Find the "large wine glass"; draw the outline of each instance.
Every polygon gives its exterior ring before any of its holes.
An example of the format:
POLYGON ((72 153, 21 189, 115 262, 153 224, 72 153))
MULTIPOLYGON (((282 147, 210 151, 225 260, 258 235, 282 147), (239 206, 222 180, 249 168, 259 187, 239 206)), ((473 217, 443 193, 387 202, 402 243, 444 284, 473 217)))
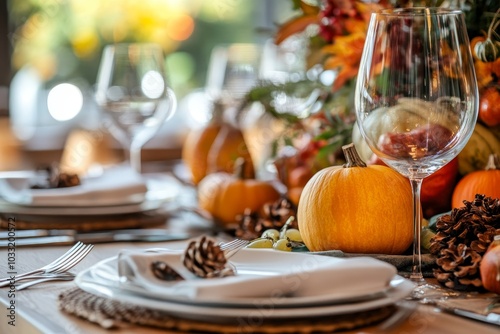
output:
POLYGON ((422 180, 438 170, 459 154, 473 133, 478 111, 478 89, 463 12, 437 8, 407 8, 401 9, 385 10, 372 14, 358 75, 355 97, 355 107, 360 131, 371 149, 385 163, 410 180, 413 194, 414 239, 413 248, 413 267, 410 279, 420 284, 424 283, 421 268, 421 251, 420 247, 421 213, 420 192, 422 180))
POLYGON ((103 122, 112 134, 126 149, 131 166, 137 171, 141 172, 141 147, 154 136, 164 122, 172 115, 176 108, 176 96, 168 86, 165 72, 163 51, 159 45, 144 43, 124 43, 105 46, 103 53, 97 78, 96 101, 104 116, 103 122))

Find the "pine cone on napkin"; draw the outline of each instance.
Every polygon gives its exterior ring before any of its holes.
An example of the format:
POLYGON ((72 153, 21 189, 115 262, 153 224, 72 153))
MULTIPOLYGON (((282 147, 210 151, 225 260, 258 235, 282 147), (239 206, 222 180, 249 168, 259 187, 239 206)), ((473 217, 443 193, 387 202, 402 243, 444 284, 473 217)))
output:
POLYGON ((231 268, 226 268, 227 260, 223 251, 221 250, 219 245, 211 238, 204 236, 199 239, 191 241, 184 253, 182 261, 185 267, 197 276, 203 278, 209 278, 229 276, 235 274, 231 268))

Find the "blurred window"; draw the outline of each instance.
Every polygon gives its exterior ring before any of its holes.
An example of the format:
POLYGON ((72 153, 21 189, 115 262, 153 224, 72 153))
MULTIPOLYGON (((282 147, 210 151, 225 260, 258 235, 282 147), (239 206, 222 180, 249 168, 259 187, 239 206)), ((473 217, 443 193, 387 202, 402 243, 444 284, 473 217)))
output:
MULTIPOLYGON (((282 22, 289 17, 292 10, 292 2, 288 0, 66 0, 0 0, 0 28, 10 32, 1 35, 9 37, 0 42, 10 46, 10 51, 0 45, 0 78, 0 111, 2 107, 2 87, 10 87, 9 105, 10 121, 16 137, 22 141, 25 148, 32 150, 44 150, 61 147, 70 132, 75 128, 94 129, 99 128, 100 117, 93 99, 93 90, 103 47, 108 44, 123 42, 153 42, 161 45, 167 55, 166 66, 170 83, 179 100, 205 86, 206 74, 212 50, 216 45, 235 43, 263 43, 273 36, 278 22, 282 22), (65 93, 58 96, 54 90, 58 87, 65 87, 79 93, 71 96, 65 93), (55 105, 60 106, 58 110, 53 110, 55 105)), ((169 140, 177 134, 182 135, 188 121, 182 112, 178 112, 165 126, 164 137, 157 138, 158 145, 177 145, 181 140, 169 140)), ((7 93, 4 88, 5 102, 7 93)))
MULTIPOLYGON (((8 5, 9 20, 12 28, 10 36, 13 47, 12 66, 15 73, 27 65, 35 68, 43 81, 49 86, 59 83, 63 78, 82 79, 90 85, 94 83, 103 45, 118 42, 154 42, 162 45, 166 54, 169 54, 168 65, 172 67, 171 80, 177 94, 182 95, 196 87, 203 86, 209 57, 213 47, 219 44, 228 43, 260 42, 272 36, 275 26, 291 9, 291 2, 287 0, 259 0, 255 1, 241 0, 140 0, 9 0, 8 5)), ((5 2, 2 1, 1 10, 5 13, 5 2)), ((7 65, 0 64, 4 71, 7 65)))

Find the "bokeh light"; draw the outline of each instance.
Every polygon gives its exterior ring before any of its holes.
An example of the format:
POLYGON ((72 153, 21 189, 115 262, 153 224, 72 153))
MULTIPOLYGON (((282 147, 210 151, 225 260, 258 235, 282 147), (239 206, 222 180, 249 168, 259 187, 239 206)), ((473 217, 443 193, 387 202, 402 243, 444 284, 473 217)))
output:
POLYGON ((166 59, 166 67, 168 71, 168 76, 169 80, 173 87, 180 87, 186 85, 193 78, 196 64, 194 59, 192 55, 186 52, 176 52, 169 55, 166 59))
POLYGON ((180 14, 175 16, 170 19, 167 25, 167 30, 168 36, 174 40, 179 41, 184 41, 190 37, 194 30, 194 21, 192 17, 186 14, 180 14))
POLYGON ((57 85, 50 90, 47 99, 47 105, 49 113, 55 120, 62 121, 66 121, 74 118, 81 110, 83 106, 83 95, 80 89, 75 85, 68 83, 63 83, 57 85))

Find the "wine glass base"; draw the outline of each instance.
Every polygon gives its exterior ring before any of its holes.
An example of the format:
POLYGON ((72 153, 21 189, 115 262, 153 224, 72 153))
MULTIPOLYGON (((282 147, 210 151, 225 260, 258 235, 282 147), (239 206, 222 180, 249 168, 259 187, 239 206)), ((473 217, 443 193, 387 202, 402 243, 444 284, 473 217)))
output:
POLYGON ((436 294, 442 295, 444 290, 443 288, 437 285, 431 284, 428 283, 420 272, 418 272, 409 274, 406 278, 412 281, 416 286, 413 290, 408 299, 413 300, 422 300, 427 298, 432 295, 432 296, 436 296, 436 294))
POLYGON ((428 283, 422 276, 418 275, 411 275, 407 278, 409 279, 417 285, 415 287, 407 299, 412 300, 417 300, 426 303, 429 301, 443 299, 441 298, 455 297, 460 295, 460 293, 444 287, 440 285, 428 283))
POLYGON ((413 273, 409 275, 408 279, 415 283, 419 285, 425 284, 426 282, 421 273, 413 273))

